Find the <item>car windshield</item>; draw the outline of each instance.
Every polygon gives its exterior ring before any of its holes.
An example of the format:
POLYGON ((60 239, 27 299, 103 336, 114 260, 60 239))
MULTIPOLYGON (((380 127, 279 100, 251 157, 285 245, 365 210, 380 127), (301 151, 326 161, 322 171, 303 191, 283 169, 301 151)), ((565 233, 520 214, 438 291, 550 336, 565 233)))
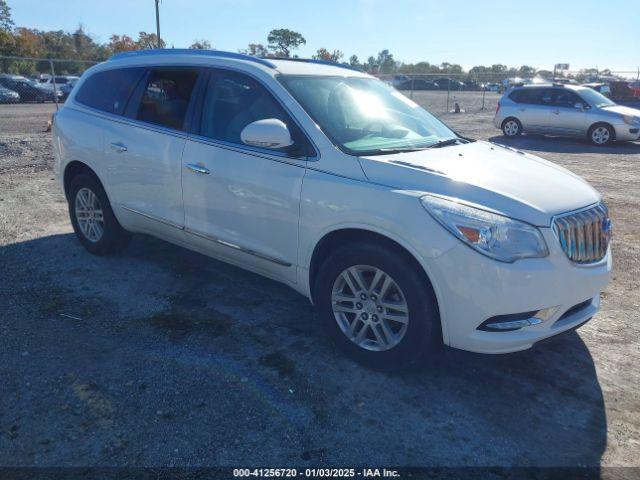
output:
POLYGON ((581 97, 584 100, 592 106, 600 108, 610 106, 616 105, 615 103, 605 96, 598 92, 589 88, 582 89, 578 92, 581 97))
POLYGON ((448 145, 447 141, 458 138, 455 133, 425 110, 391 87, 376 79, 354 77, 280 75, 279 80, 308 113, 335 145, 347 153, 355 155, 372 155, 414 150, 436 146, 448 145))

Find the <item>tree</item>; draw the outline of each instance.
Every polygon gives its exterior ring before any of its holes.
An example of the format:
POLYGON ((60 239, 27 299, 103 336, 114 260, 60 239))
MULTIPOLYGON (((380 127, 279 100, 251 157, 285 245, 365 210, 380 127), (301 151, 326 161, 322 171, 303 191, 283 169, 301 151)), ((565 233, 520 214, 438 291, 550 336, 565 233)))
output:
MULTIPOLYGON (((153 49, 158 47, 158 41, 156 33, 149 33, 142 31, 138 33, 139 35, 137 43, 140 49, 153 49)), ((166 43, 162 40, 160 40, 160 48, 166 48, 166 43)))
POLYGON ((114 54, 127 51, 138 50, 140 49, 139 45, 130 37, 126 35, 119 36, 114 34, 110 36, 110 41, 107 45, 107 48, 114 54))
POLYGON ((10 32, 14 25, 13 21, 11 17, 11 8, 7 5, 6 0, 0 0, 0 31, 10 32))
POLYGON ((211 44, 208 40, 204 39, 200 40, 195 40, 193 44, 188 47, 191 49, 204 49, 211 50, 212 48, 211 44))
POLYGON ((364 67, 360 64, 358 56, 354 54, 349 59, 349 65, 355 68, 362 68, 364 67))
POLYGON ((300 33, 287 29, 276 29, 271 30, 267 38, 268 42, 268 48, 275 53, 276 56, 289 57, 291 56, 291 51, 298 48, 301 44, 306 44, 306 40, 300 33))
POLYGON ((267 49, 263 44, 259 44, 251 43, 246 50, 240 50, 239 54, 240 53, 257 57, 266 57, 270 54, 267 49))
POLYGON ((370 72, 375 73, 378 67, 375 57, 371 56, 367 58, 367 61, 365 65, 364 65, 367 71, 370 72))
POLYGON ((378 73, 393 73, 396 69, 396 63, 393 57, 393 55, 386 49, 378 53, 377 60, 378 69, 378 73))
POLYGON ((339 50, 335 50, 331 52, 324 48, 318 49, 316 54, 312 56, 312 58, 320 60, 328 61, 338 63, 341 59, 343 57, 343 53, 339 50))

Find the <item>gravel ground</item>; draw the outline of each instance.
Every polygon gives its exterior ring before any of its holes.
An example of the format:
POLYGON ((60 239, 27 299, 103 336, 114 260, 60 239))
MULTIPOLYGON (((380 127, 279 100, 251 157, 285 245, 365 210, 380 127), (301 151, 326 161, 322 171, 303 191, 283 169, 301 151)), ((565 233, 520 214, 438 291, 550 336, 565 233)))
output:
POLYGON ((72 235, 63 196, 52 178, 50 134, 44 132, 53 105, 0 106, 0 380, 0 465, 31 466, 288 466, 292 465, 533 466, 640 466, 640 229, 640 143, 598 149, 578 140, 526 136, 508 142, 491 126, 492 109, 480 112, 481 94, 459 93, 464 114, 447 114, 437 109, 445 97, 437 92, 419 92, 415 100, 428 105, 461 134, 511 144, 565 166, 588 180, 605 195, 615 224, 615 278, 603 295, 603 311, 578 331, 539 344, 530 351, 500 356, 484 356, 447 349, 439 360, 404 373, 385 374, 360 368, 335 351, 321 332, 313 310, 306 299, 279 284, 152 238, 137 235, 128 250, 119 256, 101 259, 87 254, 72 235))

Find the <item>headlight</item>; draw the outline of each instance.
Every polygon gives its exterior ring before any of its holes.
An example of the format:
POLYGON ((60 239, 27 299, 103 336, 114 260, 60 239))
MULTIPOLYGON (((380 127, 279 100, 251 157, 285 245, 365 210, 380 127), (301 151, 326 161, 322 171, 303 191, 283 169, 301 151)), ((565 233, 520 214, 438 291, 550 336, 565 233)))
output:
POLYGON ((630 125, 640 125, 640 117, 636 117, 632 115, 622 115, 622 118, 624 122, 630 125))
POLYGON ((420 199, 423 206, 433 217, 456 237, 482 254, 499 261, 511 263, 522 258, 533 258, 544 257, 548 255, 548 249, 541 232, 535 227, 526 223, 438 197, 427 195, 420 199))

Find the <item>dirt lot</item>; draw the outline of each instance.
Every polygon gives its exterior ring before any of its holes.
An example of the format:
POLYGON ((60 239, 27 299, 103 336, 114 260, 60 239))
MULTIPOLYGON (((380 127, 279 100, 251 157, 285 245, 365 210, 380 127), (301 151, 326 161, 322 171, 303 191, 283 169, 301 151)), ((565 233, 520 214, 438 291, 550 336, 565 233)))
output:
MULTIPOLYGON (((72 235, 63 196, 52 178, 50 136, 43 132, 52 105, 0 106, 0 383, 0 465, 47 466, 128 465, 165 466, 409 465, 418 466, 498 465, 539 466, 640 466, 640 160, 640 143, 594 148, 580 141, 526 136, 508 143, 561 164, 587 179, 605 195, 615 223, 615 278, 603 295, 603 310, 582 329, 541 344, 527 352, 502 356, 483 356, 449 350, 436 362, 402 374, 377 373, 355 365, 335 351, 323 335, 308 301, 284 286, 152 238, 137 235, 128 250, 120 256, 99 259, 86 253, 72 235)), ((478 94, 467 93, 463 115, 443 114, 443 119, 464 135, 507 143, 491 125, 492 109, 480 113, 478 94)), ((426 92, 415 96, 441 114, 442 95, 426 92)))

